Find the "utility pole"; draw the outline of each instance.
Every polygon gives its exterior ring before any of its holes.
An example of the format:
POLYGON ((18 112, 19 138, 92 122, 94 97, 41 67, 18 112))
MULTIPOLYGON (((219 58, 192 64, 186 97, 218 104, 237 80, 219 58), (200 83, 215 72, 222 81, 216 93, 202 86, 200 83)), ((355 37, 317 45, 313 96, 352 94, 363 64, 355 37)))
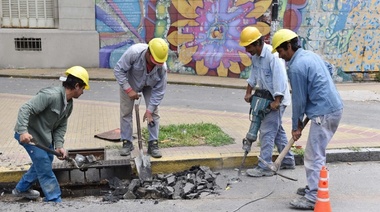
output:
POLYGON ((272 3, 272 10, 271 23, 270 40, 272 40, 273 34, 277 31, 278 27, 278 0, 273 0, 272 3))

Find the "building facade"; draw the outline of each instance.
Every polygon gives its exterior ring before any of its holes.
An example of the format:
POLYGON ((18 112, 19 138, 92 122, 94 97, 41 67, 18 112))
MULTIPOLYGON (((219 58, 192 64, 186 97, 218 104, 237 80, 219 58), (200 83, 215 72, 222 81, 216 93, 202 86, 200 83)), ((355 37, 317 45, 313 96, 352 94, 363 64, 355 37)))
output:
POLYGON ((95 2, 92 0, 66 0, 62 1, 54 0, 1 0, 0 11, 0 68, 66 68, 75 65, 81 65, 85 67, 97 67, 99 63, 99 34, 96 30, 95 21, 95 2))

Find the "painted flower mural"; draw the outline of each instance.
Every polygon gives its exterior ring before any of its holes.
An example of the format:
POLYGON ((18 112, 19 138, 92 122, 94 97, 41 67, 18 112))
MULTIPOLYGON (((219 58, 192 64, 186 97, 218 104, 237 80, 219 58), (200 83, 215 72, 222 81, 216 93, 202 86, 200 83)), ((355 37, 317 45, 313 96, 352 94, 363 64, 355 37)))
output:
POLYGON ((193 66, 198 75, 209 75, 228 76, 231 74, 239 75, 244 68, 251 65, 251 61, 244 48, 238 45, 241 30, 245 27, 249 25, 258 27, 264 35, 269 33, 270 29, 269 25, 258 20, 267 10, 272 2, 268 0, 263 0, 254 2, 239 0, 235 1, 225 0, 214 0, 194 1, 179 0, 177 1, 172 1, 175 10, 169 14, 176 14, 171 17, 172 22, 171 26, 175 30, 171 30, 167 38, 170 44, 176 47, 179 55, 179 61, 184 65, 193 66))

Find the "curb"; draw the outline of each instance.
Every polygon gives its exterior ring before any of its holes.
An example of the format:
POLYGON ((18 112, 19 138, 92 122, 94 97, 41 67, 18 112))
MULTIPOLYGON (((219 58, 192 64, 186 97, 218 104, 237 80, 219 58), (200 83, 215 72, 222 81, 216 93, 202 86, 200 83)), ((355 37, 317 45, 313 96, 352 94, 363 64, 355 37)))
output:
POLYGON ((358 148, 357 150, 343 149, 333 149, 327 150, 327 163, 336 162, 353 162, 374 161, 380 161, 380 148, 358 148))
MULTIPOLYGON (((223 169, 237 169, 240 167, 243 157, 242 153, 226 154, 220 155, 222 154, 215 154, 201 155, 196 155, 184 157, 170 157, 158 159, 152 158, 151 162, 152 172, 154 174, 158 174, 179 172, 190 168, 197 165, 207 166, 214 170, 223 169)), ((380 148, 360 148, 356 150, 344 149, 327 149, 327 163, 344 162, 355 162, 376 161, 380 161, 380 148)), ((13 183, 19 181, 28 168, 24 166, 23 170, 5 170, 0 172, 0 183, 13 183)), ((255 152, 248 155, 242 169, 247 169, 248 167, 252 167, 257 164, 259 153, 255 152)), ((303 157, 295 154, 296 165, 303 165, 303 157)), ((273 154, 273 161, 277 158, 278 154, 273 154)), ((133 167, 134 172, 137 173, 135 167, 133 167)))
MULTIPOLYGON (((244 153, 224 154, 223 155, 216 153, 217 154, 199 155, 194 155, 191 157, 187 156, 181 158, 177 157, 170 158, 163 160, 151 160, 152 173, 169 173, 182 171, 196 165, 208 166, 212 169, 226 169, 239 168, 242 162, 243 157, 242 157, 244 153)), ((245 168, 254 166, 258 161, 258 155, 260 154, 255 152, 248 155, 245 162, 244 166, 245 168)))
MULTIPOLYGON (((205 86, 223 88, 242 89, 246 89, 246 85, 245 84, 241 86, 239 85, 218 84, 216 83, 195 82, 191 81, 188 82, 184 81, 177 81, 168 79, 168 84, 184 85, 201 86, 205 86)), ((16 78, 20 78, 39 79, 58 79, 58 77, 54 75, 34 75, 14 74, 0 74, 0 77, 9 78, 9 77, 16 78)), ((96 77, 89 79, 92 81, 116 81, 116 79, 115 78, 103 77, 96 77)))

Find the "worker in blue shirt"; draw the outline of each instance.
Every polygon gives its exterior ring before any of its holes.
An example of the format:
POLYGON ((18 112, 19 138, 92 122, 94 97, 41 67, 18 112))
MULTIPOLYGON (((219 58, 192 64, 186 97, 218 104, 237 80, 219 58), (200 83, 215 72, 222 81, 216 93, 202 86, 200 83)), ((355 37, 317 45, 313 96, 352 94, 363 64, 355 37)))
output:
POLYGON ((308 138, 304 156, 304 162, 307 180, 307 187, 297 189, 297 193, 303 197, 295 199, 290 202, 291 206, 298 209, 313 209, 317 198, 317 194, 320 169, 326 164, 326 148, 337 129, 342 116, 343 108, 343 104, 339 94, 334 84, 330 73, 327 66, 320 56, 310 51, 302 49, 298 43, 298 35, 293 31, 286 29, 281 29, 275 33, 272 40, 273 48, 272 53, 278 52, 279 56, 288 62, 288 75, 292 90, 292 138, 296 141, 300 138, 303 127, 303 119, 306 114, 305 118, 311 120, 308 138))
MULTIPOLYGON (((256 27, 248 26, 243 29, 240 36, 240 45, 244 47, 246 51, 252 55, 251 59, 253 68, 251 70, 250 76, 247 80, 248 84, 244 98, 246 102, 256 105, 255 109, 259 103, 254 101, 258 96, 257 92, 267 93, 270 104, 268 105, 270 109, 258 123, 252 121, 250 129, 246 137, 243 141, 243 149, 249 152, 251 145, 257 138, 257 130, 251 130, 256 128, 255 124, 259 124, 260 139, 260 158, 268 164, 272 164, 272 158, 274 146, 277 147, 278 152, 281 152, 287 144, 287 137, 284 129, 282 125, 282 117, 287 106, 290 105, 291 101, 286 70, 285 61, 281 59, 275 54, 271 54, 272 47, 264 42, 262 35, 256 27), (252 93, 254 89, 256 98, 252 99, 252 93), (244 145, 244 143, 249 143, 249 145, 244 145)), ((248 169, 246 172, 248 176, 255 177, 273 176, 274 172, 267 167, 261 160, 256 167, 252 169, 248 169)), ((294 155, 288 151, 279 169, 295 169, 294 155)))

